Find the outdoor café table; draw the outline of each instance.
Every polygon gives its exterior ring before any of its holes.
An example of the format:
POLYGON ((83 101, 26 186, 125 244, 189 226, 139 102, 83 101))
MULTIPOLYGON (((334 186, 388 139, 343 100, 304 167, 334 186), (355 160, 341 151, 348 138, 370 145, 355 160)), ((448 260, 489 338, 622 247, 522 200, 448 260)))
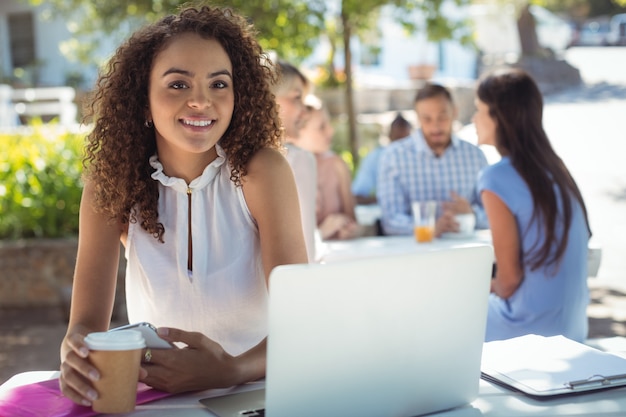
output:
MULTIPOLYGON (((328 241, 324 242, 323 253, 320 259, 321 263, 328 263, 340 261, 367 258, 375 256, 394 255, 410 253, 417 251, 429 251, 461 247, 477 244, 492 244, 491 230, 477 230, 471 236, 455 237, 435 238, 432 242, 424 243, 417 243, 413 235, 401 236, 372 236, 346 240, 328 241)), ((597 243, 590 241, 588 255, 588 277, 596 277, 600 266, 602 251, 597 243)))
POLYGON ((417 243, 413 235, 405 236, 377 236, 365 237, 348 240, 326 241, 323 254, 321 258, 321 263, 329 263, 339 261, 368 258, 373 256, 396 255, 410 253, 417 251, 429 251, 460 247, 476 244, 491 244, 491 235, 489 230, 481 230, 468 237, 458 238, 435 238, 432 242, 422 243, 417 243))
MULTIPOLYGON (((481 379, 479 383, 479 396, 469 405, 446 412, 430 415, 438 417, 529 417, 563 416, 590 417, 616 417, 626 415, 626 388, 621 388, 545 400, 536 400, 519 393, 492 384, 481 379)), ((239 391, 262 388, 265 382, 258 382, 230 389, 212 390, 176 395, 137 406, 134 412, 114 415, 120 417, 210 417, 214 415, 199 404, 200 399, 211 396, 217 396, 239 391)), ((43 379, 56 377, 58 373, 46 372, 35 372, 16 375, 0 387, 0 397, 19 380, 20 384, 36 382, 43 379)), ((452 370, 449 376, 453 377, 452 370)))

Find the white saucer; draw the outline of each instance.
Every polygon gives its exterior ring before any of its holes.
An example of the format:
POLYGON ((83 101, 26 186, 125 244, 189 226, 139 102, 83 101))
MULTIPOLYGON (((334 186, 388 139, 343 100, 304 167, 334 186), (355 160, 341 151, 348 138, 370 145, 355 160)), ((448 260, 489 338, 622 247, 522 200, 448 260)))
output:
POLYGON ((475 232, 473 231, 469 233, 452 232, 442 233, 440 237, 444 239, 470 239, 474 237, 475 236, 475 232))

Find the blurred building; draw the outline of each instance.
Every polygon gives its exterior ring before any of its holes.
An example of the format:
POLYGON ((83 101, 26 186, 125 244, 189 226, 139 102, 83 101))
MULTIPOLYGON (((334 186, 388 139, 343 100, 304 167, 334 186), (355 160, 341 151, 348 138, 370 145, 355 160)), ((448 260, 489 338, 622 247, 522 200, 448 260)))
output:
POLYGON ((0 84, 10 84, 20 86, 66 86, 83 87, 91 85, 95 79, 98 68, 70 60, 62 52, 65 42, 72 42, 73 36, 68 27, 72 23, 63 19, 55 18, 49 6, 45 5, 34 7, 23 1, 17 0, 1 0, 0 5, 0 84))
MULTIPOLYGON (((481 68, 481 61, 485 59, 495 62, 512 63, 519 61, 521 52, 517 21, 513 5, 509 3, 472 5, 463 7, 456 6, 453 1, 444 2, 443 11, 447 18, 459 22, 466 21, 468 25, 467 31, 472 34, 478 50, 469 46, 464 46, 454 40, 438 42, 429 42, 424 31, 420 31, 410 34, 394 19, 392 9, 383 8, 379 22, 378 33, 363 40, 353 37, 352 48, 355 78, 358 86, 385 87, 395 88, 408 84, 412 79, 429 78, 461 82, 465 80, 475 80, 481 68)), ((535 20, 538 39, 541 46, 551 51, 556 58, 560 58, 572 41, 573 31, 568 22, 544 8, 534 5, 529 9, 535 20)), ((310 66, 324 66, 331 46, 323 40, 312 55, 305 63, 310 66)), ((339 51, 335 58, 335 68, 344 68, 343 55, 339 51)))

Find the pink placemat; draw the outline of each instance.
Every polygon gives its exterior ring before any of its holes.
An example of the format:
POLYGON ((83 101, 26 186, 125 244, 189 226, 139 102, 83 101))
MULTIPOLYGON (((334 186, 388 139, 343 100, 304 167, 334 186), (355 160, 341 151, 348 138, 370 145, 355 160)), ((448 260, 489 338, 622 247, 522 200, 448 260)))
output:
MULTIPOLYGON (((100 415, 89 407, 77 405, 61 393, 58 378, 45 381, 19 386, 0 394, 0 417, 84 417, 100 415)), ((173 394, 153 389, 143 383, 139 383, 137 391, 137 404, 141 404, 167 397, 173 394)))

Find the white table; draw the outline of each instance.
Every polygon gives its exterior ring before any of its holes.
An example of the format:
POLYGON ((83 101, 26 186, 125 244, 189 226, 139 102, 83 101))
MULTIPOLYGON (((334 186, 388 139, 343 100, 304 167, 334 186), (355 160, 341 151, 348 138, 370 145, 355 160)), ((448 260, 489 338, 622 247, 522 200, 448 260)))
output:
POLYGON ((413 236, 376 236, 359 238, 350 240, 332 241, 327 241, 325 251, 321 258, 321 262, 328 263, 339 261, 368 258, 375 256, 394 255, 410 253, 417 251, 431 251, 459 247, 477 244, 491 244, 491 235, 488 229, 476 232, 473 236, 464 238, 436 238, 432 242, 424 243, 417 243, 413 236))
MULTIPOLYGON (((435 238, 432 242, 424 243, 417 243, 413 236, 376 236, 337 241, 326 241, 324 251, 320 262, 327 263, 348 260, 368 258, 376 256, 395 255, 410 253, 417 251, 431 251, 480 244, 492 244, 492 238, 489 230, 477 230, 472 236, 461 238, 435 238)), ((601 248, 592 241, 589 245, 588 260, 588 277, 596 277, 601 261, 601 248)))
MULTIPOLYGON (((529 417, 565 416, 592 417, 614 417, 626 415, 626 388, 621 388, 569 397, 547 400, 535 400, 518 393, 496 386, 480 379, 479 386, 479 396, 470 405, 446 412, 433 415, 439 417, 529 417)), ((114 415, 120 417, 206 417, 214 415, 200 405, 199 400, 204 397, 223 395, 230 392, 261 388, 264 383, 258 382, 231 390, 211 390, 195 393, 177 395, 147 404, 137 406, 135 411, 131 413, 114 415)), ((49 372, 29 372, 15 376, 0 387, 0 392, 14 385, 17 380, 21 383, 27 383, 49 378, 56 374, 49 372)))

